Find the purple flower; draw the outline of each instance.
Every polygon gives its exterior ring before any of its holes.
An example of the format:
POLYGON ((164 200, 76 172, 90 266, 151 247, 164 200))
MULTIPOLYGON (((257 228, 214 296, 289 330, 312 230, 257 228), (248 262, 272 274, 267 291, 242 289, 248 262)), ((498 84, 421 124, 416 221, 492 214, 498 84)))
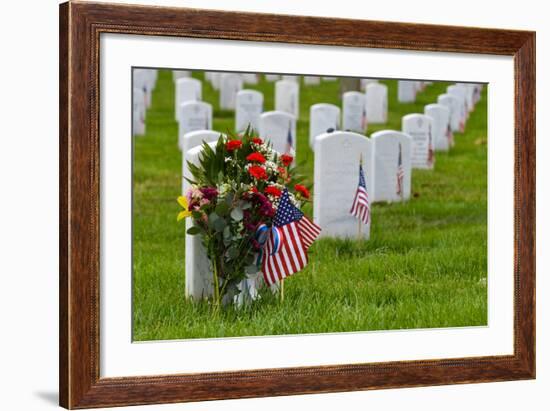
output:
POLYGON ((200 188, 201 193, 206 197, 206 199, 210 200, 218 195, 218 192, 216 188, 210 187, 202 187, 204 188, 200 188))
POLYGON ((259 204, 259 210, 258 210, 261 215, 268 217, 272 217, 275 213, 275 211, 271 203, 267 198, 266 196, 261 193, 256 193, 254 194, 255 198, 259 204))

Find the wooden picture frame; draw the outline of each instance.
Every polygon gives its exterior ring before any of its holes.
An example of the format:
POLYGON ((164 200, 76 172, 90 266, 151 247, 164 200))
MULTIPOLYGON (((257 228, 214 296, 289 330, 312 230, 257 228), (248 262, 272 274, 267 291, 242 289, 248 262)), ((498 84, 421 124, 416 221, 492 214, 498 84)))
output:
POLYGON ((60 5, 60 344, 60 404, 67 409, 269 396, 528 379, 535 378, 535 32, 291 16, 213 11, 191 9, 70 2, 60 5), (101 33, 111 33, 238 40, 447 52, 474 53, 513 56, 515 68, 515 129, 514 348, 514 355, 469 358, 308 367, 143 377, 100 378, 99 365, 100 342, 99 335, 99 235, 100 231, 99 210, 99 55, 101 33))

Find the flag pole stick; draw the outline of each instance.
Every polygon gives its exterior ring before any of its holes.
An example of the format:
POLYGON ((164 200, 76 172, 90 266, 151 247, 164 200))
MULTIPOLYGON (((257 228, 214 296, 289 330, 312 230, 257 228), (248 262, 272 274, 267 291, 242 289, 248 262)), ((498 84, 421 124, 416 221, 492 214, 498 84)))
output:
MULTIPOLYGON (((357 234, 358 240, 361 240, 362 236, 362 223, 361 219, 357 219, 358 223, 358 232, 357 234)), ((361 167, 363 163, 363 158, 362 153, 360 153, 360 157, 359 162, 361 167)))
POLYGON ((282 303, 284 300, 284 279, 281 279, 280 284, 280 302, 282 303))

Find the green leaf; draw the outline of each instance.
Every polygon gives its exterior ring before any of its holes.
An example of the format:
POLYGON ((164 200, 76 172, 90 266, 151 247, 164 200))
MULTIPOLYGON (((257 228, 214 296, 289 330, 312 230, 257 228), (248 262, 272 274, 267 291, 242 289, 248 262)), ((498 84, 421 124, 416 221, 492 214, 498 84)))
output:
POLYGON ((241 221, 243 218, 243 212, 242 208, 238 207, 235 207, 231 212, 231 218, 236 221, 241 221))
POLYGON ((213 212, 208 215, 208 224, 210 228, 212 228, 214 227, 214 223, 221 218, 214 212, 213 212))
POLYGON ((232 205, 234 198, 234 194, 232 193, 228 193, 225 198, 225 200, 228 205, 232 205))
POLYGON ((240 206, 242 210, 250 209, 252 206, 253 205, 249 202, 242 202, 241 206, 240 206))
POLYGON ((238 248, 235 246, 231 246, 227 251, 227 256, 230 258, 234 258, 238 256, 239 252, 238 253, 238 248))
POLYGON ((215 220, 212 226, 216 232, 221 232, 225 229, 226 225, 226 223, 224 219, 223 218, 219 218, 215 220))
POLYGON ((228 204, 225 202, 219 202, 215 210, 218 215, 223 216, 227 215, 228 214, 230 209, 228 204))
POLYGON ((231 239, 231 234, 230 227, 228 226, 226 226, 223 231, 223 235, 224 239, 231 239))
POLYGON ((187 234, 191 235, 195 235, 200 233, 203 231, 197 226, 192 226, 187 230, 187 234))
POLYGON ((192 211, 192 215, 193 219, 197 220, 201 218, 202 217, 202 213, 198 211, 192 211))

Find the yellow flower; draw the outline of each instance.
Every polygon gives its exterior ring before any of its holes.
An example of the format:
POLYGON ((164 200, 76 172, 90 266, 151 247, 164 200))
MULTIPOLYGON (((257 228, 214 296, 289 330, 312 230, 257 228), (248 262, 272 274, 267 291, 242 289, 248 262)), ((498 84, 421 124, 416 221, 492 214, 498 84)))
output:
POLYGON ((179 196, 177 200, 177 201, 183 209, 183 211, 180 211, 177 217, 177 221, 179 221, 188 217, 192 215, 191 211, 189 211, 189 207, 187 198, 183 196, 179 196))

